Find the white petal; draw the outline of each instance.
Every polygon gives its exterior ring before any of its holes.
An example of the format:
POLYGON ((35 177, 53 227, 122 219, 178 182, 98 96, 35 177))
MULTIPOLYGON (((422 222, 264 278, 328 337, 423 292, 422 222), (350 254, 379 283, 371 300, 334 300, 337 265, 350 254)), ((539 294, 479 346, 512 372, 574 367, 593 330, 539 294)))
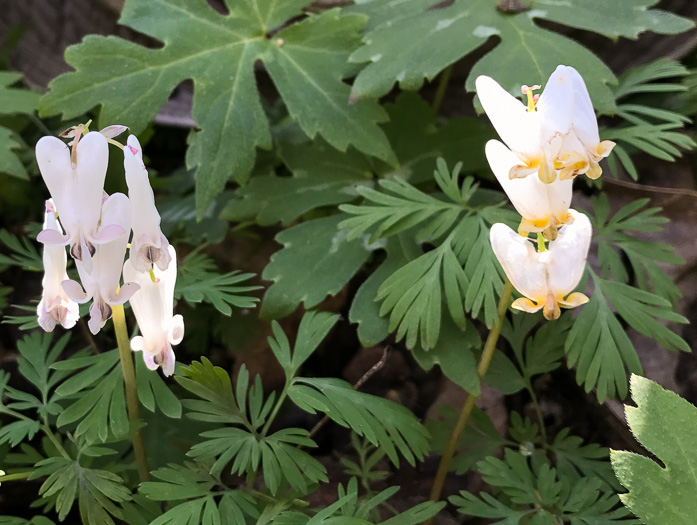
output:
MULTIPOLYGON (((76 182, 73 191, 73 205, 77 210, 80 222, 81 234, 92 242, 96 234, 100 216, 104 183, 108 162, 108 144, 106 138, 98 132, 89 132, 79 142, 77 148, 76 182)), ((65 213, 58 203, 58 210, 61 216, 65 213)))
POLYGON ((487 115, 504 143, 520 157, 524 157, 524 161, 531 161, 540 156, 542 142, 540 116, 537 111, 528 112, 527 107, 505 90, 492 78, 485 76, 479 76, 476 81, 477 94, 487 115))
POLYGON ((160 227, 161 219, 155 205, 154 195, 149 181, 147 171, 143 163, 141 146, 138 140, 134 135, 130 135, 124 150, 124 166, 132 207, 133 242, 130 253, 133 265, 138 271, 149 271, 153 262, 157 262, 161 269, 166 268, 168 263, 166 250, 169 243, 162 233, 160 227))
POLYGON ((575 221, 562 227, 555 241, 551 242, 549 248, 549 261, 547 265, 550 286, 556 297, 567 295, 577 286, 583 274, 592 234, 592 229, 590 221, 587 216, 574 210, 568 210, 575 221))
POLYGON ((540 262, 532 242, 521 236, 502 223, 492 225, 490 236, 492 248, 504 271, 515 288, 523 295, 539 304, 544 301, 547 294, 547 286, 545 266, 540 262))
POLYGON ((597 146, 599 142, 599 135, 596 115, 587 89, 584 81, 580 74, 572 67, 568 67, 568 75, 572 82, 574 93, 574 99, 573 128, 574 132, 581 142, 588 148, 597 146))
POLYGON ((178 345, 183 339, 185 330, 184 325, 183 316, 177 313, 172 319, 171 323, 168 337, 169 341, 172 345, 178 345))
MULTIPOLYGON (((105 302, 112 304, 118 304, 116 294, 120 281, 122 267, 129 237, 124 233, 108 243, 99 245, 94 257, 98 270, 98 275, 100 295, 105 302)), ((124 194, 115 193, 104 201, 102 208, 102 225, 117 225, 125 232, 130 232, 130 205, 129 200, 124 194)))
POLYGON ((536 106, 541 118, 543 128, 542 132, 544 136, 550 138, 556 134, 566 134, 571 130, 574 105, 574 96, 575 78, 572 74, 577 72, 572 68, 567 66, 560 65, 549 78, 536 106))
POLYGON ((541 232, 549 222, 551 217, 551 211, 548 200, 548 185, 540 181, 536 175, 522 178, 509 179, 510 168, 519 162, 517 156, 497 140, 490 140, 486 145, 485 151, 487 159, 494 174, 511 201, 515 208, 522 217, 540 226, 541 232))
POLYGON ((159 354, 167 338, 167 330, 172 314, 171 309, 168 313, 165 309, 160 291, 164 286, 164 282, 153 282, 149 273, 139 272, 133 268, 131 261, 127 260, 123 266, 123 272, 124 280, 133 282, 139 285, 140 289, 131 297, 130 303, 141 333, 143 337, 142 350, 152 355, 159 354))

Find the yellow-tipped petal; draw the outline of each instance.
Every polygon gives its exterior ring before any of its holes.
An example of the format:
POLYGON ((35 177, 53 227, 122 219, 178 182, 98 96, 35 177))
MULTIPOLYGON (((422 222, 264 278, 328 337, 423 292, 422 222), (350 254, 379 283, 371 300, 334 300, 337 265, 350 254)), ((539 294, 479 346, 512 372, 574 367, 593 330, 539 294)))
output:
POLYGON ((548 320, 554 320, 558 319, 561 313, 559 304, 553 293, 549 292, 546 299, 543 310, 543 316, 548 320))
POLYGON ((602 168, 596 163, 591 163, 591 165, 589 169, 586 173, 586 174, 590 179, 594 180, 599 178, 602 174, 602 168))
POLYGON ((589 298, 585 294, 578 292, 574 292, 569 295, 565 300, 559 301, 560 305, 565 308, 569 309, 577 307, 582 305, 588 302, 589 298))
POLYGON ((531 300, 524 297, 522 297, 517 299, 511 304, 511 308, 529 313, 534 313, 538 311, 542 308, 541 304, 537 304, 531 300))

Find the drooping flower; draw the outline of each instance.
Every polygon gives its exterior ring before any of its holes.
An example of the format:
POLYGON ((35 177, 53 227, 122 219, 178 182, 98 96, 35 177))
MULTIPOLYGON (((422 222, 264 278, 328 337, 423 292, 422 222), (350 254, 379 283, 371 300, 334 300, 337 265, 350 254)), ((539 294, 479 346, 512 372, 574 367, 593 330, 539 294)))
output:
POLYGON ((502 140, 518 158, 518 162, 510 168, 509 178, 518 178, 537 173, 542 182, 551 183, 559 178, 563 180, 570 179, 582 173, 588 173, 591 178, 597 178, 601 172, 598 162, 610 153, 614 143, 607 141, 600 142, 595 114, 583 79, 573 67, 560 65, 550 77, 543 92, 536 101, 532 91, 540 86, 523 86, 523 92, 528 98, 527 106, 505 90, 491 77, 479 76, 476 81, 477 93, 484 109, 502 140))
POLYGON ((91 257, 95 251, 95 245, 107 243, 126 233, 122 226, 105 221, 103 216, 100 227, 100 214, 104 182, 108 163, 108 140, 98 132, 89 132, 77 144, 74 157, 71 159, 71 150, 59 138, 48 136, 40 139, 36 147, 36 155, 39 168, 60 216, 65 233, 51 228, 44 229, 36 239, 43 243, 61 246, 70 245, 70 252, 74 259, 85 263, 89 272, 91 265, 91 257))
MULTIPOLYGON (((68 278, 66 271, 67 258, 65 248, 61 246, 45 245, 43 251, 44 276, 42 282, 42 297, 37 308, 38 323, 46 332, 52 332, 57 324, 61 324, 66 329, 72 328, 79 318, 79 309, 78 304, 70 299, 63 290, 61 283, 68 278)), ((56 217, 55 209, 52 200, 47 200, 46 205, 44 228, 62 232, 60 224, 56 217)))
POLYGON ((144 360, 148 369, 155 370, 161 365, 166 376, 172 375, 175 364, 175 356, 171 345, 178 345, 182 340, 184 333, 184 324, 182 315, 173 315, 173 300, 177 269, 176 253, 171 244, 168 249, 168 256, 172 259, 166 270, 162 271, 157 267, 153 268, 155 280, 147 273, 140 272, 135 269, 131 259, 127 260, 123 267, 124 280, 132 280, 140 285, 140 289, 129 301, 137 321, 141 334, 131 339, 131 348, 135 351, 142 351, 144 360))
POLYGON ((111 242, 97 245, 92 261, 92 268, 90 272, 83 262, 75 261, 84 290, 77 281, 67 280, 62 283, 64 290, 69 297, 79 303, 84 303, 92 299, 93 303, 90 307, 90 318, 88 325, 92 333, 96 334, 112 315, 112 306, 122 304, 130 299, 133 294, 139 289, 139 285, 133 282, 127 282, 119 287, 122 266, 128 241, 131 216, 129 199, 123 193, 114 193, 105 200, 101 208, 102 223, 112 226, 116 224, 123 233, 115 238, 111 242))
POLYGON ((537 177, 509 178, 508 174, 510 170, 518 161, 518 157, 500 142, 495 140, 490 140, 486 145, 485 151, 491 169, 515 208, 522 217, 518 231, 522 233, 535 232, 544 232, 546 238, 551 240, 555 238, 557 230, 562 225, 572 219, 569 210, 572 197, 573 180, 560 180, 550 184, 545 184, 537 177))
POLYGON ((584 304, 589 300, 584 294, 577 292, 571 293, 582 277, 592 234, 592 228, 588 217, 574 210, 568 210, 574 220, 560 229, 557 239, 549 243, 549 250, 537 252, 532 241, 518 234, 502 223, 494 224, 491 229, 490 238, 493 250, 511 283, 524 297, 515 300, 512 305, 513 308, 532 313, 542 309, 546 319, 557 319, 560 314, 560 307, 571 308, 584 304))
POLYGON ((169 243, 159 227, 161 219, 155 205, 154 195, 148 179, 148 174, 142 159, 142 151, 139 141, 134 135, 130 135, 126 145, 123 149, 125 173, 132 207, 132 218, 133 238, 130 250, 130 259, 134 268, 141 272, 149 272, 155 263, 161 271, 166 270, 171 261, 168 249, 169 243))

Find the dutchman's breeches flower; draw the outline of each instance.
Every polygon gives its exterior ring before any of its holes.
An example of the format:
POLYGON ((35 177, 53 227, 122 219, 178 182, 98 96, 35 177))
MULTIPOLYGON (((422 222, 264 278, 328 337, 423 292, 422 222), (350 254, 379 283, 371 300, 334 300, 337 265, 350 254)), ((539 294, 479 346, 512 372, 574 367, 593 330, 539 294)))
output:
POLYGON ((523 296, 512 303, 513 308, 532 313, 542 309, 545 317, 550 320, 558 318, 560 314, 560 307, 572 308, 588 302, 588 298, 582 293, 571 293, 578 284, 583 274, 592 233, 592 228, 588 217, 574 210, 568 210, 574 220, 561 229, 555 241, 550 242, 548 250, 537 252, 532 240, 521 236, 502 223, 494 224, 491 229, 490 238, 493 250, 511 283, 523 296))
POLYGON ((92 260, 91 272, 83 262, 76 261, 78 272, 84 287, 84 291, 78 282, 71 280, 63 281, 63 288, 68 296, 79 303, 84 303, 92 299, 93 303, 90 308, 90 318, 88 325, 93 334, 97 334, 112 314, 111 306, 125 303, 139 289, 139 285, 133 282, 127 282, 119 287, 122 266, 127 246, 131 215, 129 198, 121 193, 115 193, 104 201, 101 212, 102 222, 111 226, 116 225, 124 232, 108 243, 98 245, 92 260))
POLYGON ((84 262, 88 270, 91 268, 91 258, 95 251, 95 245, 109 243, 118 237, 127 233, 122 226, 105 221, 103 216, 100 227, 100 214, 104 182, 108 163, 108 140, 98 132, 90 132, 81 139, 77 138, 78 142, 71 156, 71 149, 58 138, 49 136, 40 139, 36 147, 36 158, 42 175, 52 197, 66 233, 50 228, 45 229, 36 237, 41 243, 61 246, 70 245, 70 252, 74 259, 84 262))
POLYGON ((615 144, 609 141, 600 142, 595 114, 583 79, 573 67, 560 65, 550 77, 544 90, 537 101, 532 92, 540 86, 523 86, 522 92, 528 96, 527 106, 505 90, 492 77, 479 76, 476 81, 477 94, 487 115, 503 141, 516 156, 517 162, 510 167, 508 175, 511 179, 525 177, 536 172, 542 182, 551 183, 558 179, 564 180, 572 179, 579 174, 586 173, 592 178, 597 178, 601 172, 598 162, 609 154, 615 144))
POLYGON ((491 168, 494 174, 522 219, 518 230, 522 233, 535 232, 544 232, 545 237, 551 240, 555 238, 559 227, 572 219, 569 210, 572 197, 572 180, 559 180, 549 184, 545 184, 537 177, 515 178, 511 179, 508 175, 511 168, 519 162, 518 157, 500 142, 495 140, 490 140, 486 145, 486 155, 491 168))
POLYGON ((148 174, 142 159, 142 151, 139 141, 134 135, 129 135, 127 145, 123 148, 125 173, 132 207, 132 218, 133 238, 130 250, 130 257, 131 263, 135 269, 141 272, 149 272, 154 263, 162 271, 166 270, 170 262, 170 257, 168 249, 169 243, 159 227, 161 219, 155 205, 154 195, 148 179, 148 174))
MULTIPOLYGON (((38 323, 46 332, 52 332, 57 324, 61 324, 66 329, 72 328, 79 318, 79 309, 78 304, 70 299, 65 293, 61 285, 62 282, 68 279, 66 271, 67 258, 65 247, 59 246, 45 245, 43 251, 44 276, 42 282, 42 297, 37 308, 38 323)), ((62 233, 62 229, 56 217, 54 205, 49 199, 46 203, 46 208, 44 224, 44 230, 49 229, 62 233)))
POLYGON ((173 315, 173 300, 177 269, 176 254, 173 247, 169 246, 168 255, 172 259, 166 270, 162 271, 157 267, 153 268, 155 280, 147 273, 137 271, 134 267, 131 259, 127 260, 123 267, 124 279, 138 283, 141 289, 129 300, 142 335, 134 337, 131 341, 131 350, 143 352, 143 358, 148 368, 154 370, 161 366, 166 377, 173 374, 175 363, 175 357, 172 346, 180 343, 184 334, 184 324, 182 315, 173 315))

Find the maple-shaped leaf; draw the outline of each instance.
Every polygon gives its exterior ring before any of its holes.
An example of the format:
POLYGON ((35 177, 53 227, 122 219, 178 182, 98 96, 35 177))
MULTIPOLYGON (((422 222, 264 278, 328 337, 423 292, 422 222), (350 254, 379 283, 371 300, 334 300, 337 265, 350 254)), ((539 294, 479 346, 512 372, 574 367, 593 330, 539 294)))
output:
POLYGON ((309 16, 294 24, 281 26, 298 15, 309 0, 252 0, 241 2, 225 0, 231 14, 223 16, 212 9, 205 0, 127 0, 120 19, 121 23, 164 43, 160 49, 150 49, 116 37, 89 36, 66 51, 66 61, 77 70, 51 81, 50 92, 41 100, 40 109, 43 115, 61 114, 69 119, 101 104, 100 126, 117 123, 127 125, 136 133, 140 132, 155 116, 174 88, 185 79, 193 79, 194 91, 192 115, 199 128, 190 137, 186 159, 187 167, 196 169, 196 209, 200 217, 231 175, 238 183, 246 180, 255 162, 257 147, 271 148, 271 135, 255 80, 255 62, 262 60, 290 114, 310 138, 319 134, 340 151, 350 146, 391 163, 395 160, 387 138, 377 123, 386 120, 386 114, 374 100, 349 105, 349 86, 342 81, 355 70, 346 60, 358 44, 365 17, 358 15, 341 15, 337 9, 309 16))
POLYGON ((624 451, 611 451, 611 464, 620 483, 630 491, 619 496, 623 503, 647 525, 692 525, 697 515, 697 500, 694 496, 697 492, 697 447, 695 439, 697 432, 697 408, 674 393, 663 389, 659 384, 634 374, 631 378, 631 391, 636 407, 625 406, 627 422, 637 440, 663 464, 635 453, 624 451))
POLYGON ((562 4, 555 0, 536 0, 533 10, 525 9, 515 15, 498 10, 496 0, 458 0, 446 7, 427 9, 432 4, 426 1, 422 12, 412 11, 396 23, 382 23, 366 34, 363 46, 351 55, 350 60, 357 63, 371 62, 357 76, 352 89, 352 98, 356 100, 369 97, 378 97, 390 91, 396 81, 404 89, 418 89, 425 78, 431 80, 444 68, 476 50, 496 34, 501 41, 478 61, 469 74, 466 84, 467 91, 474 91, 474 81, 479 74, 491 75, 508 90, 519 93, 521 84, 543 83, 559 64, 571 65, 577 69, 586 80, 590 94, 596 108, 603 113, 613 113, 615 109, 614 97, 608 84, 615 84, 617 80, 611 71, 592 53, 571 39, 535 25, 534 20, 540 19, 600 33, 611 38, 622 36, 635 39, 638 33, 648 30, 669 34, 683 32, 694 25, 690 21, 662 11, 647 9, 658 0, 618 0, 610 4, 599 0, 570 0, 562 4))
MULTIPOLYGON (((15 88, 10 87, 23 77, 19 73, 0 71, 0 115, 6 115, 22 113, 33 113, 37 107, 40 95, 27 89, 15 88)), ((7 173, 16 177, 24 179, 28 178, 26 170, 16 152, 25 145, 14 131, 4 126, 0 126, 0 173, 7 173)))

